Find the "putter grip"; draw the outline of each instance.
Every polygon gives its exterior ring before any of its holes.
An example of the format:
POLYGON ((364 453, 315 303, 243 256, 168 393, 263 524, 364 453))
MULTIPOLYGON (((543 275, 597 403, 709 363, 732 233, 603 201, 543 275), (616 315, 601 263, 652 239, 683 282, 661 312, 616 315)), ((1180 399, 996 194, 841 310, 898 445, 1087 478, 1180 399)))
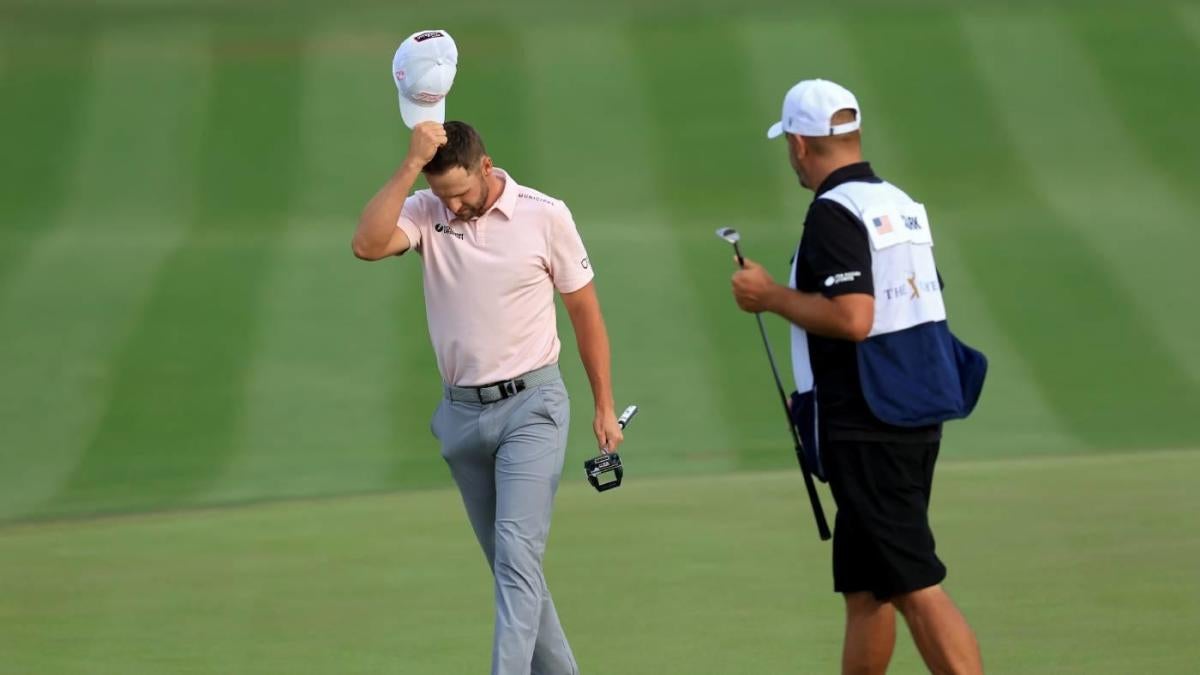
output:
MULTIPOLYGON (((618 427, 623 430, 626 428, 638 411, 638 405, 631 405, 626 408, 618 419, 618 427)), ((608 448, 602 448, 602 450, 605 454, 609 452, 608 448)))
POLYGON ((623 431, 632 420, 639 410, 637 405, 629 405, 623 412, 618 420, 618 424, 623 431))

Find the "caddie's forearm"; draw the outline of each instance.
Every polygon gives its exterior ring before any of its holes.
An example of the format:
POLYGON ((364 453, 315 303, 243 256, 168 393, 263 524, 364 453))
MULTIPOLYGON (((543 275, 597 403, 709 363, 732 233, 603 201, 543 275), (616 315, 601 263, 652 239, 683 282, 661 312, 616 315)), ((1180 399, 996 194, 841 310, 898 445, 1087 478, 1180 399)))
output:
POLYGON ((406 160, 366 205, 361 215, 354 237, 355 248, 367 251, 377 250, 387 246, 395 229, 405 202, 423 168, 406 160))
POLYGON ((810 333, 826 337, 858 341, 866 337, 859 334, 852 317, 838 303, 818 293, 805 293, 777 284, 767 298, 767 309, 810 333))
POLYGON ((578 350, 591 386, 597 412, 614 412, 614 404, 611 380, 611 364, 610 343, 602 316, 599 312, 590 312, 580 318, 575 326, 578 350))

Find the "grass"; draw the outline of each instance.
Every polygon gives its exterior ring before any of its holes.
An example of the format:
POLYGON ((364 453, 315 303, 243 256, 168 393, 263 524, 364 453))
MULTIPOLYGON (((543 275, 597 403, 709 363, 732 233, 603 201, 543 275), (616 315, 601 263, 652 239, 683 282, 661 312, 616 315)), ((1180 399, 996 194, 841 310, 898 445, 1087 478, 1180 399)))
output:
MULTIPOLYGON (((1 673, 457 673, 486 671, 491 632, 489 577, 453 490, 437 490, 9 526, 0 530, 1 673)), ((1200 451, 1178 451, 1096 457, 946 462, 936 481, 933 516, 941 554, 951 570, 947 585, 980 635, 988 665, 995 673, 1186 673, 1200 656, 1193 634, 1200 626, 1200 582, 1194 574, 1200 536, 1192 525, 1200 502, 1190 479, 1200 468, 1200 451)), ((599 496, 577 480, 564 481, 547 559, 547 574, 584 672, 601 674, 831 672, 838 667, 841 603, 830 590, 829 545, 818 543, 794 472, 754 472, 715 476, 645 478, 633 463, 626 486, 599 496)), ((902 630, 893 673, 921 673, 919 660, 902 630)))

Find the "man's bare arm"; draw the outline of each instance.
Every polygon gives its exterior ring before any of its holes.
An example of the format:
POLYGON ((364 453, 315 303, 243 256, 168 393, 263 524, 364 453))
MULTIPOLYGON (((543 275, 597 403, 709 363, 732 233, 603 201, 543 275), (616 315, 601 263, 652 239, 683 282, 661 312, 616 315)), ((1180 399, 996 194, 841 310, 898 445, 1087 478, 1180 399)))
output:
POLYGON ((611 363, 610 344, 594 285, 590 282, 582 288, 572 293, 561 294, 575 332, 579 353, 592 388, 595 405, 595 415, 593 427, 600 448, 610 452, 615 451, 623 440, 623 434, 616 420, 611 378, 611 363))
POLYGON ((872 327, 874 314, 874 296, 862 293, 850 293, 830 298, 818 293, 805 293, 783 286, 776 286, 768 296, 767 310, 779 315, 796 325, 813 334, 859 342, 867 338, 872 327))
POLYGON ((743 268, 734 274, 732 283, 735 298, 740 308, 749 312, 773 312, 811 333, 823 336, 860 342, 868 337, 874 323, 874 297, 864 293, 850 293, 829 298, 821 294, 800 292, 774 282, 761 264, 745 258, 743 268))
POLYGON ((405 202, 422 170, 440 146, 446 144, 446 134, 442 125, 434 122, 418 124, 414 129, 408 154, 402 164, 364 208, 352 241, 353 254, 359 259, 373 261, 404 253, 412 246, 408 237, 397 225, 405 202))

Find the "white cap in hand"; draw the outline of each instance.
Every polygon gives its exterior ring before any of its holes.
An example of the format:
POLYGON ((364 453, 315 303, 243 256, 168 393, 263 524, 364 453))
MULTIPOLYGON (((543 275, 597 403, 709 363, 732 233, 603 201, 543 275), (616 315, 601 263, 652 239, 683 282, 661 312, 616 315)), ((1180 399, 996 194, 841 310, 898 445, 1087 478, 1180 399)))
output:
POLYGON ((399 92, 399 106, 404 123, 411 128, 422 122, 428 121, 445 122, 445 99, 450 91, 456 74, 458 56, 457 45, 445 30, 427 30, 415 33, 403 41, 396 51, 392 63, 392 75, 399 92))

